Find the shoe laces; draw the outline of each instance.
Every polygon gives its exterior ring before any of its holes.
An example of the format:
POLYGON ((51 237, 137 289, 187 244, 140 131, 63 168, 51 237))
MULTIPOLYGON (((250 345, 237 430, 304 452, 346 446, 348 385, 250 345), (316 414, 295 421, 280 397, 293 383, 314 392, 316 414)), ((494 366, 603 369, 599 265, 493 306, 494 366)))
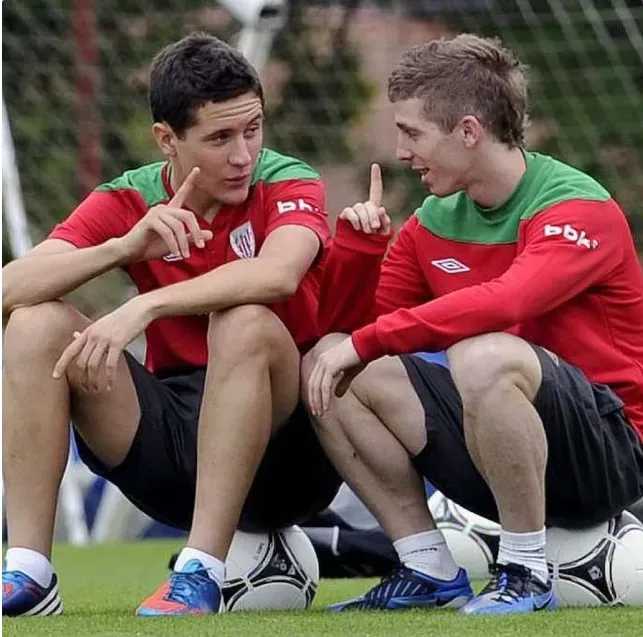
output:
POLYGON ((519 599, 525 590, 527 581, 531 578, 531 570, 521 565, 511 564, 493 564, 489 569, 493 579, 486 585, 481 594, 490 593, 497 593, 495 598, 499 601, 514 601, 519 599))
POLYGON ((199 569, 199 570, 188 572, 173 572, 169 579, 169 589, 166 596, 167 600, 184 604, 189 606, 196 590, 205 584, 214 582, 208 575, 207 569, 199 569))
POLYGON ((27 575, 20 571, 3 571, 2 575, 3 587, 4 592, 4 584, 11 584, 18 585, 23 584, 28 581, 30 581, 30 579, 27 575))
POLYGON ((19 581, 14 572, 3 572, 2 577, 2 590, 3 596, 9 594, 13 591, 15 587, 14 585, 19 581))
POLYGON ((21 586, 31 581, 31 579, 25 574, 20 571, 3 571, 2 576, 2 588, 3 596, 10 594, 21 586))
POLYGON ((389 573, 385 575, 381 578, 380 585, 384 585, 400 579, 404 579, 405 575, 408 570, 406 566, 400 565, 393 568, 389 573))
POLYGON ((387 574, 382 577, 379 584, 366 593, 365 598, 368 600, 385 599, 402 593, 406 594, 410 591, 416 592, 424 586, 418 582, 414 582, 409 576, 410 571, 405 565, 400 565, 395 567, 387 574))
POLYGON ((402 580, 409 580, 410 569, 403 565, 399 565, 394 567, 390 572, 382 577, 379 585, 380 587, 384 586, 398 582, 402 580))

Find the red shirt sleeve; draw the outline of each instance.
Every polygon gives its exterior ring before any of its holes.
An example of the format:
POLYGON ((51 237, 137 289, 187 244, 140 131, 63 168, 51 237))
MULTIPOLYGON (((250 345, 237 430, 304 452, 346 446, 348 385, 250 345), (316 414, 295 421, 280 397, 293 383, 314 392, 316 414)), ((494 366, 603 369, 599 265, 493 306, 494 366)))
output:
POLYGON ((423 350, 434 351, 444 349, 463 339, 479 334, 506 330, 519 323, 546 313, 603 280, 621 263, 627 225, 618 207, 611 202, 569 201, 559 204, 523 223, 521 242, 525 246, 507 271, 497 278, 481 284, 458 290, 412 309, 400 309, 380 317, 373 323, 353 333, 353 342, 362 361, 367 362, 388 354, 400 354, 423 350))
POLYGON ((55 226, 48 237, 67 241, 78 248, 85 248, 99 245, 112 238, 119 237, 127 233, 140 217, 145 213, 146 205, 141 195, 136 190, 119 190, 115 191, 96 191, 92 193, 61 223, 55 226))
POLYGON ((420 264, 416 244, 416 240, 419 222, 414 214, 403 225, 396 240, 391 246, 384 262, 376 293, 376 315, 380 316, 400 308, 411 308, 427 302, 431 299, 432 295, 420 264))
POLYGON ((275 229, 287 225, 299 225, 309 228, 315 232, 320 240, 321 246, 326 246, 330 236, 330 230, 325 203, 325 188, 322 180, 306 179, 296 179, 267 184, 264 202, 264 210, 267 214, 266 237, 275 229))
POLYGON ((412 307, 427 301, 431 297, 418 262, 415 246, 414 232, 417 219, 413 217, 402 226, 383 263, 384 256, 391 235, 369 235, 354 229, 350 223, 344 220, 338 220, 336 232, 325 267, 320 296, 319 317, 322 334, 334 332, 348 333, 375 320, 380 315, 401 307, 412 307))

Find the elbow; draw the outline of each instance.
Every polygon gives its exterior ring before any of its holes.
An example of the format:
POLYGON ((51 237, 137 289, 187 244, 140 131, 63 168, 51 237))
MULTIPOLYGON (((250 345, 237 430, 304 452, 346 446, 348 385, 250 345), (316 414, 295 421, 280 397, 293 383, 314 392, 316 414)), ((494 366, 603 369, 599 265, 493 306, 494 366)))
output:
POLYGON ((298 289, 301 281, 293 272, 279 269, 281 270, 275 273, 273 292, 274 290, 275 301, 284 301, 289 299, 294 296, 298 289))
POLYGON ((2 313, 3 317, 8 318, 14 310, 23 305, 15 292, 11 287, 6 285, 3 280, 2 293, 2 313))
POLYGON ((528 312, 526 312, 526 308, 522 307, 519 303, 514 301, 504 304, 500 304, 496 311, 497 311, 494 331, 503 331, 514 327, 522 323, 529 318, 528 312))
POLYGON ((294 296, 298 289, 300 282, 297 278, 290 276, 281 276, 276 285, 276 295, 280 301, 287 300, 294 296))
POLYGON ((13 310, 13 305, 11 305, 5 296, 4 290, 3 288, 2 309, 2 314, 3 318, 8 318, 13 310))
POLYGON ((3 269, 2 284, 2 313, 3 317, 9 316, 17 306, 18 302, 16 296, 15 284, 12 284, 10 276, 7 276, 6 268, 3 269))
POLYGON ((533 313, 531 310, 530 305, 522 298, 518 296, 505 304, 506 311, 506 322, 512 327, 521 323, 531 318, 533 313))
POLYGON ((2 310, 2 314, 3 318, 9 318, 12 313, 20 306, 17 302, 11 299, 6 299, 3 292, 2 310))
POLYGON ((25 285, 25 278, 19 267, 13 267, 20 260, 14 260, 2 269, 2 312, 3 318, 7 318, 17 309, 24 306, 41 302, 33 298, 29 298, 31 292, 25 291, 28 289, 25 285))

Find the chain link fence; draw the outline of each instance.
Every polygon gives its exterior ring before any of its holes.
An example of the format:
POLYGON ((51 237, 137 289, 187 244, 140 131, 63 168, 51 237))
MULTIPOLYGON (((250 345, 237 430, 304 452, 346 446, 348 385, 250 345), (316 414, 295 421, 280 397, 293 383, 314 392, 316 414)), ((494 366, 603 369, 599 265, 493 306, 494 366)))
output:
MULTIPOLYGON (((428 39, 463 31, 499 36, 531 67, 531 122, 528 147, 554 154, 600 179, 626 209, 640 244, 643 248, 643 3, 639 0, 351 0, 319 2, 290 0, 286 26, 276 37, 269 59, 261 72, 268 96, 267 144, 310 161, 327 179, 329 212, 334 213, 365 194, 369 163, 376 159, 383 163, 388 209, 399 218, 408 217, 425 195, 413 174, 394 161, 395 131, 385 91, 386 77, 404 50, 428 39)), ((215 0, 8 0, 3 3, 3 91, 9 117, 32 239, 37 242, 97 183, 159 156, 150 132, 146 95, 148 63, 159 48, 197 28, 236 43, 242 26, 215 0)), ((122 296, 122 280, 115 278, 79 298, 82 309, 91 314, 122 296)), ((3 263, 12 257, 3 233, 3 263)))

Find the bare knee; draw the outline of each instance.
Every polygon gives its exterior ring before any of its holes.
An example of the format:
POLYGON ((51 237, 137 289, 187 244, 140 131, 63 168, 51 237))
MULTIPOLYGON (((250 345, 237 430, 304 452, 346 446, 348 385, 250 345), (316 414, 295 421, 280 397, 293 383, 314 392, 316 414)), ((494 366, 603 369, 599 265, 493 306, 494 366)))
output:
POLYGON ((364 427, 361 417, 366 411, 371 412, 383 426, 391 432, 411 455, 419 453, 427 443, 424 408, 411 383, 404 366, 398 357, 383 357, 371 363, 354 378, 345 397, 331 399, 330 417, 321 419, 317 426, 330 431, 333 427, 341 427, 346 432, 352 428, 354 421, 359 429, 364 427))
MULTIPOLYGON (((400 375, 400 371, 404 373, 398 358, 384 357, 371 363, 355 377, 348 388, 347 393, 353 396, 365 406, 370 407, 373 396, 381 395, 382 386, 389 382, 395 377, 400 375)), ((308 406, 308 385, 313 371, 320 355, 337 345, 347 337, 343 334, 330 334, 321 339, 311 351, 303 357, 301 365, 301 376, 302 398, 308 406)), ((337 403, 342 400, 332 396, 330 410, 332 412, 337 403)))
POLYGON ((5 354, 7 361, 11 361, 15 355, 18 360, 31 360, 35 357, 57 357, 72 340, 74 331, 81 330, 89 324, 89 320, 68 304, 58 301, 53 301, 36 305, 17 308, 12 312, 7 325, 5 335, 5 354))
POLYGON ((207 342, 208 340, 209 359, 215 361, 228 361, 232 362, 244 360, 250 357, 269 357, 272 351, 278 346, 284 327, 274 313, 265 306, 253 304, 234 307, 224 311, 211 313, 210 315, 207 342))
POLYGON ((310 377, 320 355, 344 340, 346 335, 337 333, 333 333, 325 336, 302 358, 300 371, 301 381, 300 385, 302 389, 302 398, 308 405, 308 393, 307 388, 310 377))
POLYGON ((532 403, 542 382, 542 372, 537 356, 529 344, 520 338, 504 333, 491 333, 463 340, 450 348, 447 352, 453 379, 460 394, 465 412, 475 415, 484 399, 492 392, 504 388, 517 387, 532 403))
POLYGON ((391 357, 385 356, 370 363, 351 383, 350 390, 362 404, 372 409, 386 400, 390 393, 387 389, 388 384, 398 385, 400 381, 409 382, 399 357, 391 357))

